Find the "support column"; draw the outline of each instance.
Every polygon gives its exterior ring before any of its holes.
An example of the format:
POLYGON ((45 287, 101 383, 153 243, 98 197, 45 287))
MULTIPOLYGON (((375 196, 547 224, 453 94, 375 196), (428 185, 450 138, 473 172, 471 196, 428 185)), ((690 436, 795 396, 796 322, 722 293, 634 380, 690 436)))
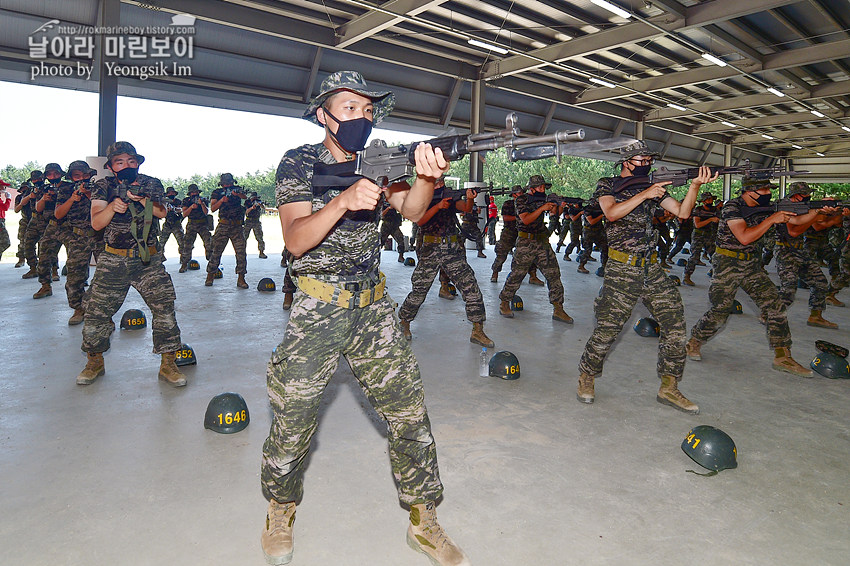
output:
POLYGON ((645 120, 635 121, 635 138, 639 140, 644 140, 645 124, 645 120))
MULTIPOLYGON (((105 57, 105 35, 96 35, 95 64, 99 71, 99 90, 98 139, 98 155, 105 156, 108 146, 116 141, 117 113, 117 98, 118 84, 117 77, 108 75, 105 63, 114 59, 105 57)), ((98 21, 98 26, 109 27, 115 27, 120 25, 120 0, 100 0, 100 11, 98 21)))
MULTIPOLYGON (((787 187, 787 177, 782 174, 779 178, 779 199, 785 198, 787 187)), ((789 158, 782 158, 778 161, 782 169, 789 169, 789 158)))
MULTIPOLYGON (((484 81, 480 79, 472 82, 471 103, 470 132, 471 134, 483 132, 485 125, 485 90, 484 81)), ((483 162, 480 161, 478 152, 470 153, 470 164, 469 181, 474 182, 483 182, 483 162)))
MULTIPOLYGON (((731 175, 727 174, 723 176, 723 198, 724 202, 730 200, 731 196, 731 175)), ((730 167, 732 159, 732 144, 727 142, 724 146, 724 158, 723 163, 724 167, 730 167)))

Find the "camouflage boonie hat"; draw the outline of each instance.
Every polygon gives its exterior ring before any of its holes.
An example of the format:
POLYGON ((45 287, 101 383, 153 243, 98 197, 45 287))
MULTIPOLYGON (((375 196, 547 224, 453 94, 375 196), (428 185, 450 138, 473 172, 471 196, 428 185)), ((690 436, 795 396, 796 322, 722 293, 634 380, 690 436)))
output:
POLYGON ((127 141, 117 141, 110 145, 107 150, 107 160, 104 165, 104 169, 108 167, 111 162, 112 158, 118 155, 125 154, 125 153, 135 158, 140 166, 145 160, 144 156, 137 153, 135 147, 127 141))
POLYGON ((65 171, 62 170, 61 166, 57 163, 49 163, 45 166, 44 173, 46 174, 52 171, 58 172, 61 176, 65 175, 65 171))
POLYGON ((187 190, 187 194, 190 193, 197 191, 195 192, 200 192, 198 187, 197 184, 193 184, 195 183, 188 185, 187 190))
POLYGON ((620 156, 617 163, 622 163, 636 156, 640 155, 652 157, 660 157, 660 153, 652 150, 648 146, 644 140, 639 140, 620 149, 620 156))
POLYGON ((177 190, 172 186, 170 186, 165 189, 165 194, 172 193, 177 194, 177 190))
POLYGON ((778 185, 770 182, 769 179, 764 179, 745 177, 742 180, 740 192, 742 193, 748 191, 756 191, 763 188, 767 188, 771 189, 778 188, 778 185))
POLYGON ((228 183, 233 184, 235 183, 233 176, 229 173, 225 173, 220 175, 220 179, 219 184, 221 187, 224 183, 228 183))
POLYGON ((800 194, 804 196, 809 196, 812 194, 812 190, 808 183, 799 181, 790 184, 788 188, 786 196, 789 197, 800 194))
POLYGON ((316 111, 330 95, 340 91, 351 91, 368 98, 372 100, 373 104, 372 122, 376 125, 382 121, 393 109, 395 102, 395 95, 389 91, 376 91, 370 90, 361 74, 356 71, 339 71, 328 76, 321 84, 319 94, 312 99, 302 117, 322 127, 316 116, 316 111))
POLYGON ((512 194, 517 193, 523 193, 525 192, 525 188, 523 186, 519 185, 516 185, 512 186, 511 191, 512 194))
POLYGON ((32 170, 30 174, 30 180, 36 180, 43 179, 43 172, 39 170, 32 170))
POLYGON ((551 188, 552 184, 551 183, 547 183, 542 175, 533 175, 529 177, 528 185, 525 187, 528 189, 542 185, 547 189, 551 188))
POLYGON ((80 160, 74 160, 69 166, 66 176, 67 180, 71 180, 71 174, 74 170, 82 172, 85 176, 89 174, 90 168, 87 162, 80 160))
POLYGON ((715 196, 711 193, 707 191, 703 192, 700 196, 698 201, 703 202, 710 199, 715 199, 715 196))

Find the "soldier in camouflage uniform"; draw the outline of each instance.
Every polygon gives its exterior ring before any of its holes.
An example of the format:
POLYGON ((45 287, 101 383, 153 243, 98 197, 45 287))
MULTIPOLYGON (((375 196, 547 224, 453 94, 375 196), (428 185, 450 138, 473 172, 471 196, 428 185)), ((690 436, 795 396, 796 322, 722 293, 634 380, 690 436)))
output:
MULTIPOLYGON (((484 332, 483 323, 486 319, 483 297, 473 271, 467 262, 464 237, 459 234, 456 213, 469 213, 473 208, 476 191, 467 188, 465 201, 454 201, 450 198, 436 199, 418 221, 420 227, 417 245, 418 262, 411 277, 412 288, 399 310, 399 318, 405 338, 411 339, 410 323, 416 316, 438 272, 441 272, 441 296, 450 294, 447 281, 452 280, 465 301, 467 319, 474 324, 469 342, 492 348, 494 344, 484 332), (446 279, 442 278, 445 271, 446 279)), ((444 185, 441 179, 435 188, 439 189, 444 185)))
POLYGON ((274 417, 263 451, 262 488, 270 503, 260 543, 269 564, 288 564, 293 554, 292 531, 296 507, 303 495, 303 475, 323 393, 339 362, 340 354, 344 355, 373 407, 388 423, 389 454, 400 501, 411 508, 407 544, 428 555, 435 565, 469 566, 468 559, 436 522, 435 503, 442 493, 436 458, 436 450, 424 401, 424 393, 416 360, 394 317, 392 304, 384 290, 385 278, 379 273, 380 247, 376 210, 384 195, 392 206, 414 221, 422 217, 433 195, 434 181, 449 168, 441 152, 424 143, 415 147, 416 177, 413 187, 399 182, 383 190, 369 180, 352 176, 352 186, 312 190, 313 165, 345 162, 366 145, 372 122, 377 123, 392 109, 394 98, 390 92, 371 92, 358 72, 345 71, 332 74, 322 82, 320 94, 309 105, 303 117, 326 127, 323 143, 305 145, 286 152, 277 170, 276 196, 286 246, 292 253, 299 287, 282 342, 276 347, 268 367, 268 391, 274 417))
POLYGON ((243 289, 247 289, 248 285, 245 279, 247 268, 246 239, 243 227, 245 212, 242 200, 247 198, 243 188, 236 185, 231 173, 225 173, 220 176, 219 188, 211 193, 211 211, 219 210, 219 221, 212 239, 212 252, 207 265, 207 275, 204 286, 212 286, 214 281, 214 275, 220 264, 221 256, 228 242, 232 243, 236 258, 235 272, 238 276, 236 286, 243 289))
MULTIPOLYGON (((560 279, 560 270, 556 256, 548 240, 550 234, 544 223, 544 213, 558 211, 556 203, 546 202, 540 205, 530 202, 528 193, 517 196, 515 205, 518 218, 518 237, 509 275, 500 294, 500 315, 509 318, 514 318, 510 303, 520 286, 525 275, 533 264, 538 265, 546 280, 549 291, 549 300, 553 307, 552 319, 571 324, 574 320, 563 310, 564 289, 560 279)), ((544 193, 551 185, 540 175, 531 175, 527 188, 533 193, 544 193)))
POLYGON ((850 285, 850 208, 843 208, 843 236, 841 245, 838 250, 839 258, 839 271, 832 278, 826 299, 829 304, 843 308, 845 304, 837 298, 836 294, 842 289, 850 285))
MULTIPOLYGON (((804 234, 819 227, 829 227, 841 221, 839 216, 828 217, 836 209, 811 209, 807 214, 799 215, 790 219, 787 224, 781 224, 776 227, 777 239, 776 247, 777 270, 780 281, 780 295, 786 308, 793 303, 798 286, 798 279, 802 279, 810 288, 809 306, 811 312, 806 325, 825 328, 837 329, 838 325, 823 318, 822 313, 826 306, 826 296, 829 284, 818 263, 804 243, 804 234)), ((812 190, 806 182, 795 182, 790 185, 786 197, 795 202, 802 202, 810 199, 812 190)))
POLYGON ((390 239, 392 237, 396 241, 398 254, 398 262, 404 262, 404 258, 405 248, 403 236, 400 229, 403 220, 401 214, 389 205, 384 205, 381 215, 380 240, 382 247, 391 246, 390 239))
POLYGON ((37 259, 36 246, 37 240, 43 230, 43 225, 37 230, 33 224, 33 232, 29 232, 32 219, 38 219, 38 215, 35 210, 35 205, 40 197, 40 191, 44 183, 43 172, 38 170, 33 170, 30 174, 30 178, 26 183, 26 189, 19 194, 20 200, 16 200, 15 211, 22 214, 18 236, 19 240, 18 261, 16 267, 23 266, 22 260, 28 265, 29 269, 21 278, 26 279, 37 277, 37 259))
MULTIPOLYGON (((494 250, 496 257, 491 267, 492 273, 490 281, 494 283, 498 281, 498 275, 509 254, 516 244, 518 238, 516 214, 515 199, 520 195, 524 193, 525 189, 520 185, 514 185, 510 194, 511 198, 504 201, 501 208, 501 212, 503 224, 503 228, 494 250)), ((538 278, 535 265, 533 263, 529 270, 529 283, 541 286, 545 283, 538 278)))
POLYGON ((604 214, 598 204, 597 198, 593 195, 584 210, 582 218, 583 222, 582 239, 582 250, 578 257, 579 264, 577 268, 577 272, 585 274, 590 273, 586 268, 587 261, 594 261, 591 256, 594 246, 596 245, 601 249, 600 259, 603 270, 607 264, 608 254, 608 245, 604 220, 604 214))
MULTIPOLYGON (((21 184, 14 203, 14 211, 20 215, 17 237, 18 237, 18 245, 17 254, 18 260, 14 267, 19 268, 26 264, 25 241, 27 226, 32 216, 32 211, 34 207, 33 201, 35 198, 31 179, 21 184)), ((33 174, 43 175, 40 171, 33 171, 31 175, 32 180, 33 174)))
POLYGON ((104 230, 105 250, 100 254, 90 288, 84 316, 82 348, 88 355, 87 364, 76 380, 78 385, 88 385, 105 373, 103 354, 110 346, 110 337, 115 328, 112 318, 122 305, 131 286, 137 290, 152 313, 153 352, 161 355, 159 378, 177 387, 186 385, 186 379, 176 366, 175 356, 182 343, 174 309, 175 293, 171 278, 163 266, 156 232, 149 229, 152 217, 163 218, 167 209, 162 205, 163 187, 158 179, 137 173, 144 159, 129 142, 118 141, 108 147, 106 165, 116 176, 99 179, 92 187, 91 204, 91 225, 94 230, 104 230))
POLYGON ((180 274, 186 272, 188 268, 188 264, 192 257, 192 253, 196 236, 200 235, 204 246, 206 259, 209 260, 212 251, 211 236, 208 224, 208 201, 200 196, 200 190, 196 184, 190 184, 187 188, 187 196, 181 203, 183 216, 188 218, 182 245, 180 259, 181 265, 179 269, 180 274))
POLYGON ((681 251, 682 251, 685 245, 691 242, 694 228, 694 221, 690 218, 685 219, 679 219, 679 226, 676 231, 675 242, 673 247, 667 259, 670 261, 681 251))
POLYGON ((714 196, 709 192, 704 192, 700 197, 700 206, 694 210, 705 216, 694 215, 692 219, 694 226, 689 258, 684 271, 683 283, 690 286, 695 286, 690 276, 694 273, 696 266, 701 263, 700 257, 704 249, 707 255, 712 255, 719 221, 719 216, 708 216, 713 213, 719 215, 719 211, 714 209, 714 196))
POLYGON ((63 183, 58 190, 57 206, 54 213, 56 218, 63 221, 64 241, 67 252, 67 271, 65 288, 69 306, 74 312, 68 322, 69 325, 77 325, 83 322, 85 311, 85 286, 89 273, 89 261, 97 243, 95 233, 91 226, 91 188, 88 181, 90 167, 85 161, 80 160, 70 163, 66 177, 71 183, 63 183))
POLYGON ((480 230, 478 226, 481 210, 477 205, 473 203, 470 209, 466 212, 462 212, 461 234, 463 235, 462 242, 465 248, 465 241, 470 240, 475 242, 477 251, 477 258, 486 258, 486 254, 483 253, 484 247, 484 233, 480 230))
POLYGON ((575 249, 581 251, 581 243, 583 232, 583 217, 584 213, 582 205, 569 205, 565 211, 567 215, 564 222, 569 221, 570 244, 566 246, 563 258, 566 261, 572 261, 570 255, 575 249))
POLYGON ((265 205, 256 192, 252 191, 249 195, 249 200, 245 202, 246 209, 245 216, 244 237, 246 244, 252 230, 257 241, 260 260, 269 258, 264 252, 265 248, 265 244, 263 236, 262 223, 261 219, 262 215, 265 211, 265 205))
POLYGON ((712 282, 709 288, 709 296, 712 306, 692 328, 691 337, 686 346, 688 358, 697 361, 701 360, 701 346, 719 332, 731 312, 732 304, 738 288, 742 288, 751 298, 765 317, 768 341, 775 354, 773 365, 774 369, 810 378, 813 373, 796 362, 791 356, 790 348, 792 341, 784 304, 776 288, 763 267, 755 243, 771 226, 785 223, 793 217, 793 213, 782 211, 743 216, 745 207, 765 206, 770 203, 771 189, 777 187, 767 181, 746 178, 742 181, 741 196, 725 203, 721 213, 715 252, 712 258, 712 282))
POLYGON ((657 154, 642 141, 638 141, 620 150, 621 176, 599 179, 594 195, 607 218, 607 235, 610 246, 603 286, 595 303, 596 325, 580 359, 577 398, 582 403, 593 403, 595 399, 594 380, 602 371, 605 357, 630 316, 637 301, 641 299, 660 326, 657 369, 661 384, 656 398, 659 402, 688 413, 697 414, 700 409, 677 389, 685 367, 685 345, 686 331, 683 303, 678 291, 661 266, 656 251, 658 235, 653 220, 658 206, 685 219, 690 213, 701 185, 716 179, 707 167, 701 167, 699 176, 692 181, 682 203, 666 193, 667 182, 630 184, 631 178, 647 176, 657 154))
POLYGON ((35 205, 37 213, 41 215, 41 219, 44 229, 38 241, 38 264, 37 269, 38 277, 41 287, 33 296, 34 300, 53 295, 51 281, 59 281, 58 268, 58 253, 62 244, 59 239, 61 221, 54 216, 58 191, 63 182, 62 177, 66 174, 58 163, 48 163, 45 167, 45 177, 48 183, 41 193, 41 197, 35 205))
POLYGON ((165 192, 164 204, 166 205, 167 212, 160 234, 160 247, 163 251, 163 257, 166 244, 169 238, 173 236, 178 245, 178 250, 182 249, 184 237, 184 231, 182 225, 183 218, 181 202, 177 197, 177 191, 172 187, 168 187, 165 192))

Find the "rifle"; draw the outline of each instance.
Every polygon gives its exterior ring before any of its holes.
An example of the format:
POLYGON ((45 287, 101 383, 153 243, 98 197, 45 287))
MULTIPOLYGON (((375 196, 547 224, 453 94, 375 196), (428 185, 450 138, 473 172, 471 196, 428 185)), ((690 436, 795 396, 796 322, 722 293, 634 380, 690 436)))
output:
POLYGON ((553 203, 559 206, 566 204, 570 206, 584 206, 584 202, 582 198, 561 196, 553 193, 547 194, 537 192, 539 193, 532 193, 528 198, 528 202, 540 206, 546 203, 553 203))
POLYGON ((461 200, 465 198, 467 189, 452 189, 445 185, 442 189, 437 189, 434 191, 434 195, 430 204, 429 203, 429 208, 436 205, 441 201, 448 198, 452 200, 453 203, 461 200))
POLYGON ((480 192, 484 192, 491 196, 497 196, 512 195, 513 191, 512 187, 502 187, 495 189, 491 188, 487 189, 484 189, 480 192))
POLYGON ((705 209, 702 205, 693 209, 691 213, 692 217, 703 219, 707 219, 715 217, 719 217, 719 211, 718 207, 713 207, 710 209, 705 209))
MULTIPOLYGON (((617 193, 625 189, 636 185, 646 188, 653 184, 670 181, 668 188, 683 186, 689 181, 699 176, 699 168, 692 168, 676 170, 670 170, 665 167, 660 167, 646 176, 635 176, 622 178, 615 183, 613 192, 617 193)), ((787 170, 777 166, 766 168, 753 168, 749 160, 746 160, 744 165, 740 166, 718 167, 709 167, 711 174, 729 175, 740 175, 753 179, 769 179, 781 176, 794 176, 808 174, 808 170, 795 171, 787 170)))
POLYGON ((830 200, 802 201, 798 202, 785 199, 761 207, 742 207, 741 211, 743 219, 754 215, 762 213, 770 214, 779 211, 785 211, 800 215, 808 213, 811 209, 819 209, 827 207, 844 208, 850 208, 850 202, 830 200))
POLYGON ((597 149, 603 145, 614 147, 623 147, 634 141, 628 138, 618 138, 593 141, 588 147, 587 142, 580 143, 585 137, 584 130, 558 131, 548 135, 524 138, 519 137, 518 116, 513 111, 506 116, 506 128, 495 132, 445 136, 419 142, 389 146, 383 140, 375 140, 366 148, 356 153, 352 161, 334 164, 315 163, 312 182, 314 196, 320 196, 332 188, 347 187, 359 178, 364 177, 371 180, 383 188, 414 174, 415 150, 420 143, 427 143, 435 148, 439 147, 447 161, 455 161, 470 153, 505 148, 515 148, 527 146, 544 146, 530 149, 520 157, 511 152, 511 159, 530 160, 562 155, 588 153, 590 146, 597 149))

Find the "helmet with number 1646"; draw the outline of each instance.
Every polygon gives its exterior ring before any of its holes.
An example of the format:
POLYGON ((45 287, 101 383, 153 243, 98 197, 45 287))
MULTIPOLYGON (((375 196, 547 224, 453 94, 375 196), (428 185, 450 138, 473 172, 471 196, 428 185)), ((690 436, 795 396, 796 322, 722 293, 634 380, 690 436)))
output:
POLYGON ((205 414, 204 427, 218 433, 229 434, 239 432, 248 426, 250 418, 247 406, 243 397, 237 393, 227 392, 214 396, 209 403, 205 414))

